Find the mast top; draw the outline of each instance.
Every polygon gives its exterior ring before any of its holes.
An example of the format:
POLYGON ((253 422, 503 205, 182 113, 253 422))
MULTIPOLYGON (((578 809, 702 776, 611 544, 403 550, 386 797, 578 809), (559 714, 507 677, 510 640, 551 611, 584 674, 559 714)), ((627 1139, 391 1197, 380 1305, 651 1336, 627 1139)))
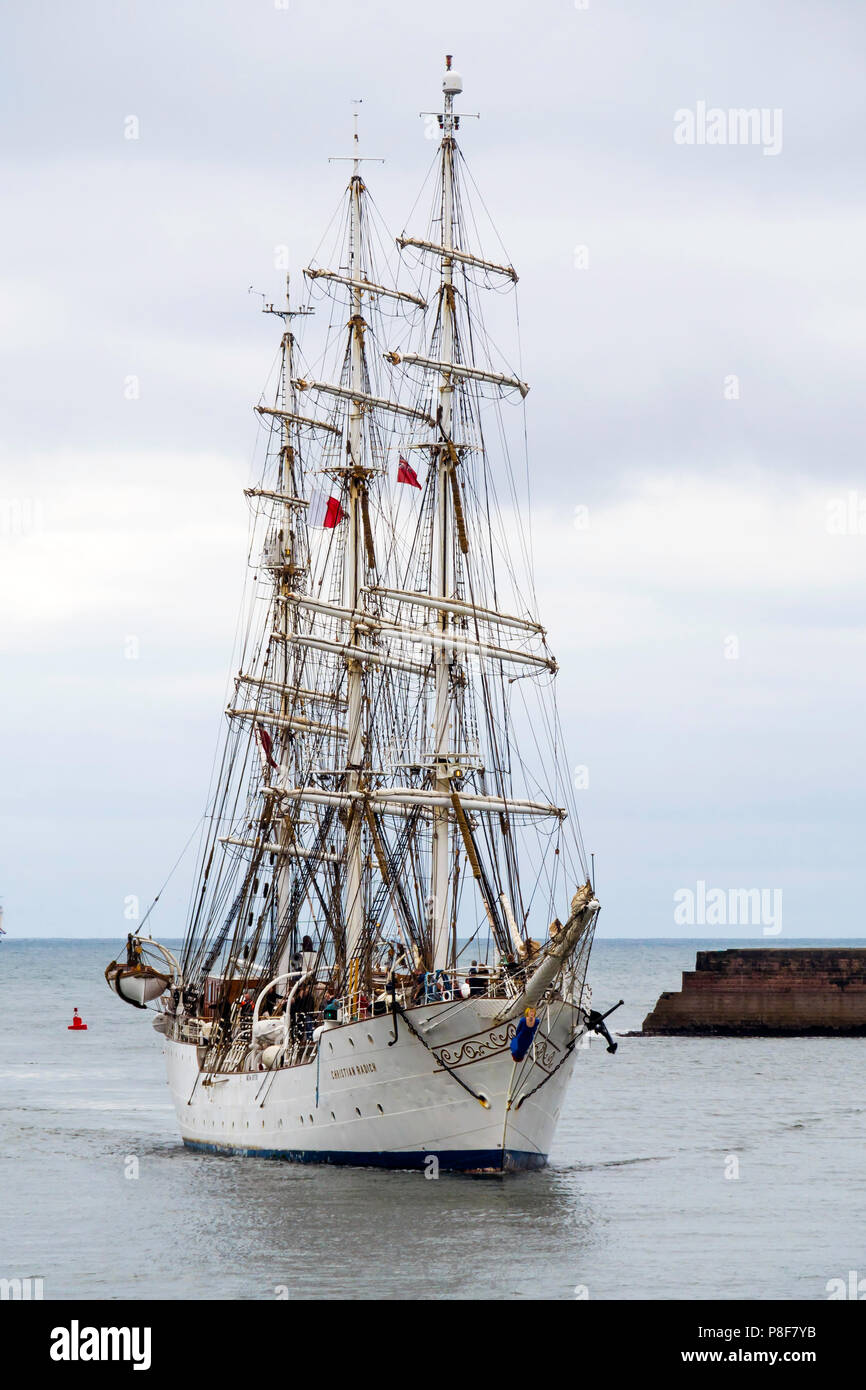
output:
MULTIPOLYGON (((285 308, 279 309, 274 307, 274 303, 265 301, 265 296, 262 296, 264 301, 262 312, 280 317, 288 324, 295 317, 312 315, 315 311, 311 306, 302 304, 297 308, 291 308, 290 297, 290 276, 287 272, 286 278, 285 301, 285 308)), ((249 291, 252 292, 252 286, 249 291)))
POLYGON ((461 93, 463 89, 463 81, 461 75, 452 69, 452 54, 446 55, 446 70, 442 85, 444 94, 448 97, 452 97, 461 93))
POLYGON ((423 111, 419 113, 422 117, 435 117, 446 140, 453 140, 455 131, 459 128, 461 117, 471 115, 477 118, 477 113, 467 113, 455 114, 453 107, 454 97, 463 94, 463 77, 452 66, 452 54, 446 56, 446 69, 442 83, 442 90, 444 98, 444 111, 433 112, 423 111))
POLYGON ((360 171, 360 164, 365 161, 370 162, 384 163, 384 158, 361 155, 360 151, 359 128, 359 109, 363 99, 353 99, 353 127, 352 154, 345 156, 329 156, 329 162, 353 162, 353 176, 358 178, 360 171))
POLYGON ((353 140, 354 170, 356 174, 359 172, 360 164, 359 131, 359 108, 362 99, 354 99, 353 104, 355 109, 353 115, 353 140))

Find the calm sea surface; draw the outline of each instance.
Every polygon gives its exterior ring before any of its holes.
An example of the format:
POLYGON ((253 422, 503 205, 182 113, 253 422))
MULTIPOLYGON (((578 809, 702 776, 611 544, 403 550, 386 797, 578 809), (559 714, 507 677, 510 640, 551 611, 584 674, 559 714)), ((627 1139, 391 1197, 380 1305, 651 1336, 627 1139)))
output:
MULTIPOLYGON (((0 947, 0 1277, 42 1276, 46 1298, 270 1298, 284 1285, 292 1298, 573 1298, 581 1285, 591 1298, 825 1298, 828 1279, 866 1273, 866 1098, 863 1087, 865 1039, 705 1040, 623 1038, 614 1058, 599 1039, 580 1054, 547 1171, 500 1180, 305 1166, 191 1154, 180 1145, 164 1079, 160 1042, 147 1017, 113 998, 101 977, 114 945, 103 941, 18 941, 7 938, 0 947), (75 1005, 90 1027, 80 1036, 66 1032, 75 1005), (128 1155, 138 1159, 139 1178, 124 1178, 128 1155)), ((678 988, 681 970, 693 967, 695 950, 738 942, 598 941, 590 970, 596 1008, 626 999, 616 1018, 618 1030, 637 1029, 661 990, 678 988)))

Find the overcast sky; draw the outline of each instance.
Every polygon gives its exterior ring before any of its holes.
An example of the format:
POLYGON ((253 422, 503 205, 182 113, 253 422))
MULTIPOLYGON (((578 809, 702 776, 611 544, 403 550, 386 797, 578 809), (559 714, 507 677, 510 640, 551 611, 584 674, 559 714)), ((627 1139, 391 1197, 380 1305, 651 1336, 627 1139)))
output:
MULTIPOLYGON (((14 935, 122 936, 126 896, 152 897, 202 813, 218 731, 245 562, 245 486, 257 430, 252 410, 272 368, 278 334, 247 288, 281 294, 273 248, 287 243, 296 276, 311 256, 341 195, 346 168, 327 161, 348 148, 353 98, 362 98, 362 130, 376 203, 395 234, 403 228, 434 151, 418 112, 439 107, 444 53, 452 52, 465 83, 461 145, 519 276, 523 374, 533 385, 528 401, 540 607, 561 666, 560 695, 572 763, 589 769, 580 800, 586 844, 597 853, 601 935, 720 936, 720 926, 674 922, 674 895, 682 888, 782 892, 782 935, 862 936, 866 522, 864 451, 866 12, 860 2, 633 0, 438 3, 238 0, 10 4, 3 10, 0 283, 3 394, 0 559, 3 687, 0 894, 14 935), (774 143, 678 144, 676 114, 701 108, 765 108, 774 143)), ((180 936, 192 865, 187 859, 153 924, 157 934, 180 936)), ((761 936, 759 925, 731 928, 730 935, 761 936)))

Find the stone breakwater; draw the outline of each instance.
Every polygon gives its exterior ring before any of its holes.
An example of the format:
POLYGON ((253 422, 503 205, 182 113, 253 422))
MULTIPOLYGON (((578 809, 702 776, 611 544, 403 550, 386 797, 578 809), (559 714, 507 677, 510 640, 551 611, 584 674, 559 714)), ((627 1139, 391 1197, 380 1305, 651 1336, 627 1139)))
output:
POLYGON ((796 1035, 866 1035, 866 948, 734 949, 697 952, 695 971, 683 972, 680 992, 663 992, 643 1024, 643 1035, 741 1036, 796 1035))

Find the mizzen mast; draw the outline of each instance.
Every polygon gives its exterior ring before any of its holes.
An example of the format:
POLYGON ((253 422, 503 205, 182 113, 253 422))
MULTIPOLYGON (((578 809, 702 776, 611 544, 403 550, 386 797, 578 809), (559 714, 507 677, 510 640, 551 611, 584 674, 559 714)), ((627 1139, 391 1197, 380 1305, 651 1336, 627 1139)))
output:
MULTIPOLYGON (((292 330, 292 318, 314 312, 307 306, 291 309, 288 276, 286 276, 286 309, 279 311, 268 305, 265 310, 281 317, 285 325, 281 345, 280 421, 281 435, 279 458, 278 487, 282 502, 282 526, 277 536, 279 547, 279 568, 275 571, 276 591, 283 602, 277 604, 279 622, 283 637, 279 658, 282 664, 279 712, 279 722, 276 728, 281 754, 279 760, 284 776, 288 774, 296 755, 293 732, 295 726, 292 716, 294 701, 291 663, 294 659, 290 639, 294 613, 284 599, 297 585, 302 566, 298 564, 298 544, 295 522, 295 505, 292 501, 300 491, 296 469, 296 455, 291 432, 294 423, 298 422, 294 359, 295 339, 292 330)), ((282 816, 279 822, 279 871, 276 876, 276 921, 280 920, 288 906, 291 889, 294 829, 290 818, 282 816)), ((280 973, 288 968, 290 952, 285 948, 278 966, 280 973)), ((266 756, 263 771, 266 782, 270 781, 266 756)))

